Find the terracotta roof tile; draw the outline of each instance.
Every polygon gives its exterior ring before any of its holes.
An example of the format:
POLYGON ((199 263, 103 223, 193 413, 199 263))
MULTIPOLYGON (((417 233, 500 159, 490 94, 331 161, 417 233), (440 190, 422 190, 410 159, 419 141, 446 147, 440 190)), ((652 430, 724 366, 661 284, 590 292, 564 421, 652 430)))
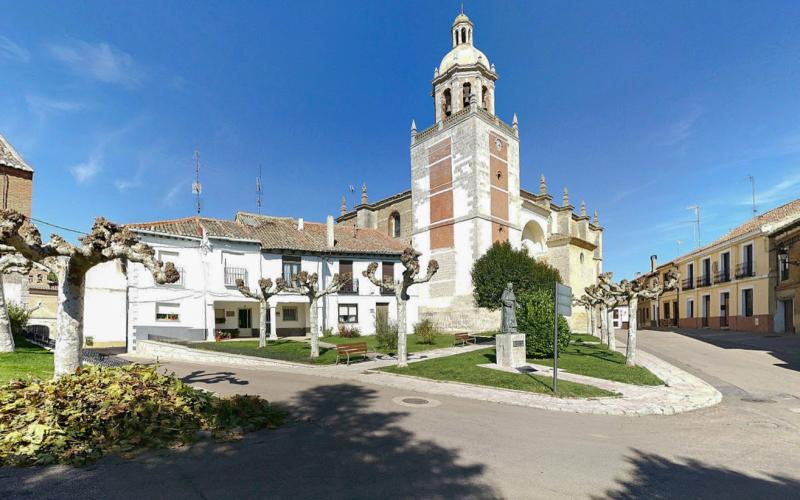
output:
POLYGON ((326 224, 306 221, 302 230, 298 229, 298 220, 290 218, 266 216, 239 212, 234 221, 204 217, 192 217, 180 219, 129 224, 132 229, 168 235, 198 238, 202 235, 201 226, 210 238, 246 240, 259 242, 264 250, 287 250, 311 252, 331 252, 349 254, 390 255, 399 255, 404 250, 404 244, 374 229, 359 228, 354 231, 350 226, 334 225, 334 249, 327 248, 327 231, 326 224))

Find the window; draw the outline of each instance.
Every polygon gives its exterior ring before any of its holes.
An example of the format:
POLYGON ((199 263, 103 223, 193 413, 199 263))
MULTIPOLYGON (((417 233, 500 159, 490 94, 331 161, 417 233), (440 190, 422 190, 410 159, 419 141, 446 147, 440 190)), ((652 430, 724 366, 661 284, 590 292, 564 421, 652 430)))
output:
POLYGON ((299 286, 299 283, 296 282, 292 283, 292 277, 298 275, 301 270, 301 260, 299 256, 283 256, 282 261, 282 274, 285 281, 295 286, 299 286))
POLYGON ((742 291, 742 312, 743 316, 748 317, 753 317, 753 289, 746 289, 742 291))
POLYGON ((170 251, 158 249, 156 253, 156 259, 164 263, 170 262, 174 264, 180 276, 178 281, 169 285, 176 286, 182 286, 184 283, 184 269, 179 266, 179 253, 175 251, 170 251))
POLYGON ((226 310, 222 309, 215 308, 215 324, 217 325, 226 323, 225 322, 225 311, 226 310))
POLYGON ((179 321, 179 304, 173 303, 156 303, 156 321, 179 321))
POLYGON ((687 279, 688 277, 690 283, 694 281, 694 263, 688 263, 687 266, 687 279))
POLYGON ((745 276, 754 276, 753 247, 753 243, 743 246, 743 270, 745 276))
POLYGON ((778 258, 779 276, 779 281, 784 281, 789 279, 789 258, 788 254, 779 254, 778 258))
POLYGON ((467 82, 463 84, 462 97, 463 102, 463 106, 465 109, 469 107, 470 103, 471 89, 471 83, 467 82))
POLYGON ((353 261, 349 260, 341 260, 339 263, 339 276, 349 275, 352 278, 340 288, 338 292, 344 294, 351 293, 358 294, 358 278, 353 273, 353 261))
POLYGON ((693 299, 687 299, 687 317, 689 318, 693 318, 695 314, 694 313, 694 303, 693 299))
MULTIPOLYGON (((394 262, 382 262, 382 283, 394 283, 394 262)), ((387 288, 381 287, 381 293, 390 295, 394 293, 393 291, 387 288)))
POLYGON ((283 313, 283 320, 286 321, 293 322, 298 320, 298 311, 297 307, 285 307, 282 309, 283 313))
POLYGON ((443 106, 444 116, 450 116, 452 112, 452 95, 450 89, 446 89, 443 93, 443 100, 444 98, 443 106))
POLYGON ((400 216, 398 212, 393 212, 390 217, 390 235, 395 238, 399 238, 401 235, 401 227, 400 216))
POLYGON ((339 323, 343 323, 347 324, 358 323, 358 304, 339 304, 338 309, 339 323))

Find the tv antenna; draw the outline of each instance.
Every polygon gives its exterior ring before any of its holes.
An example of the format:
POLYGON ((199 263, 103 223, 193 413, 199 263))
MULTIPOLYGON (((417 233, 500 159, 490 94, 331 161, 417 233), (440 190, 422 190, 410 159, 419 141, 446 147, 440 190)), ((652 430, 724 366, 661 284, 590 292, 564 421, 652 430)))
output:
POLYGON ((755 192, 755 181, 754 177, 755 176, 749 175, 745 178, 751 183, 752 203, 752 212, 754 219, 757 215, 756 195, 755 192))
POLYGON ((197 150, 194 151, 195 169, 195 180, 192 184, 192 192, 196 198, 196 213, 199 215, 201 211, 201 200, 202 186, 200 182, 200 152, 197 150))
POLYGON ((259 165, 258 174, 256 181, 256 198, 257 212, 260 216, 261 213, 262 199, 262 192, 261 169, 261 165, 259 165))
POLYGON ((689 210, 693 210, 695 216, 694 220, 687 222, 694 224, 694 234, 697 246, 699 248, 701 244, 700 225, 700 205, 692 205, 686 208, 689 210))

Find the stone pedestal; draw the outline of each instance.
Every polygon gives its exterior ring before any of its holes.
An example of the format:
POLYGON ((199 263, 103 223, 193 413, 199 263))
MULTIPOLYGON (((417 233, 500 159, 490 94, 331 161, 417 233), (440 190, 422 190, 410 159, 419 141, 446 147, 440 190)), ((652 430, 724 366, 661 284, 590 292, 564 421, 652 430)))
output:
POLYGON ((500 334, 496 335, 496 364, 502 367, 506 367, 515 368, 526 365, 526 358, 525 335, 520 333, 515 334, 500 334))

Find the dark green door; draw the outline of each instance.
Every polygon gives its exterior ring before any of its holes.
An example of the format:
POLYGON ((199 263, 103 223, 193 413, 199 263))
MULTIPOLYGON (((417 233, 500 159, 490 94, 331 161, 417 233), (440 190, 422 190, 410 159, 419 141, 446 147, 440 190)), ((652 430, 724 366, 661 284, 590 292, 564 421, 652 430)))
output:
POLYGON ((250 309, 238 309, 238 327, 241 329, 251 328, 251 313, 250 309))

